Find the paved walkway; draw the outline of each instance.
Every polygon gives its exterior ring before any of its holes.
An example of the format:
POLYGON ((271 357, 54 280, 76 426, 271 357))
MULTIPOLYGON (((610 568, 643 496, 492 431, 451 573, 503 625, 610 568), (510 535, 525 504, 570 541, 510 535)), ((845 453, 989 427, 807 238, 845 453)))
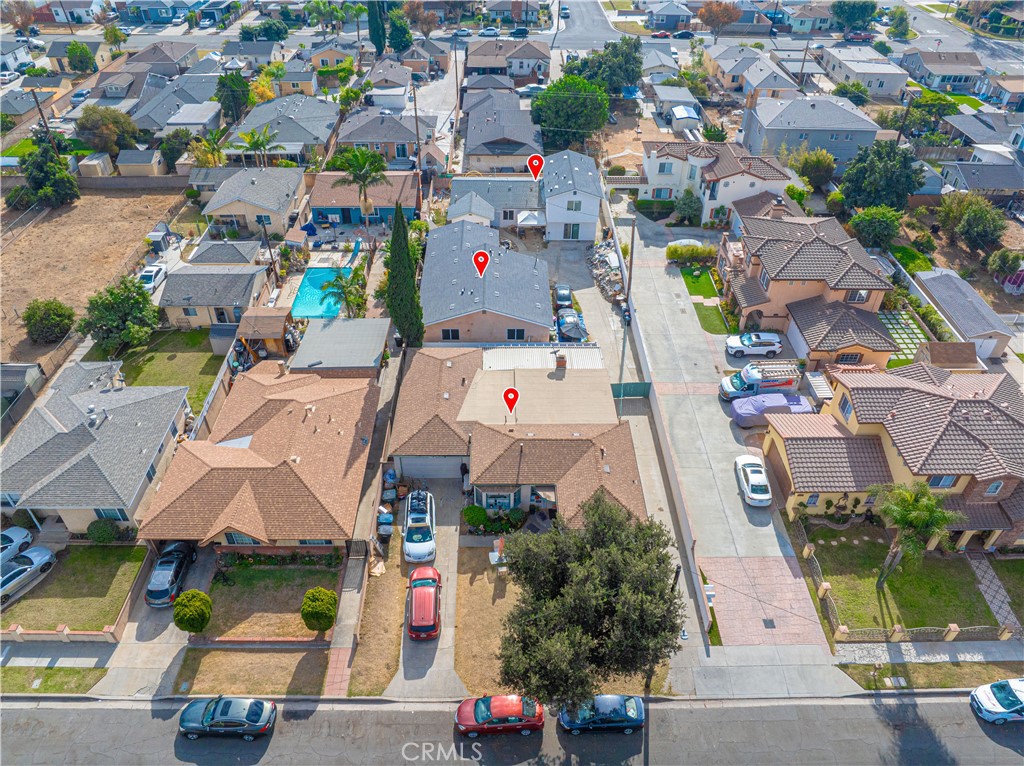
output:
POLYGON ((978 581, 981 592, 1000 626, 1020 627, 1021 624, 1017 616, 1012 610, 1009 595, 984 554, 968 554, 968 561, 973 570, 978 581))
POLYGON ((846 643, 837 645, 835 659, 839 663, 861 664, 886 663, 992 662, 1024 662, 1024 642, 1017 640, 1000 641, 975 641, 866 643, 846 643))

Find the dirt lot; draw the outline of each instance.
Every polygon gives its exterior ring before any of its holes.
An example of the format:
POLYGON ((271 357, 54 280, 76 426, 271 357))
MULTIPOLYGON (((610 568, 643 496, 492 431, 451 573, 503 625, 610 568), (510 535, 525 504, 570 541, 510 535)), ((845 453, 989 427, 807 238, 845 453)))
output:
POLYGON ((73 205, 52 211, 4 248, 3 257, 0 261, 0 283, 2 287, 2 360, 29 362, 42 358, 52 347, 30 344, 17 314, 34 298, 55 297, 71 305, 79 312, 85 307, 88 297, 106 285, 119 270, 125 259, 181 195, 177 192, 155 193, 123 192, 104 193, 88 191, 73 205))
POLYGON ((637 170, 636 166, 641 164, 643 159, 642 141, 663 141, 672 139, 671 134, 661 130, 653 119, 644 118, 616 113, 618 125, 606 125, 599 135, 601 147, 601 157, 612 165, 622 165, 628 170, 637 170), (638 136, 636 130, 639 123, 642 133, 638 136))

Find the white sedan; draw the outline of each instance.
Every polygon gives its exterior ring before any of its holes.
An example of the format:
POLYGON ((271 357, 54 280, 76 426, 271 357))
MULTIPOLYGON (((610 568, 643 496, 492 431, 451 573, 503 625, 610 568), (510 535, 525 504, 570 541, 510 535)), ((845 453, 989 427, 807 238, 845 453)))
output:
POLYGON ((199 21, 198 27, 202 29, 207 29, 213 27, 215 23, 213 19, 208 18, 204 18, 199 21))
POLYGON ((770 359, 774 357, 784 349, 779 335, 774 333, 745 333, 728 337, 726 343, 726 350, 728 354, 736 358, 741 358, 745 356, 762 355, 770 359))
POLYGON ((0 563, 5 562, 28 549, 31 545, 32 541, 32 534, 27 530, 21 527, 13 526, 0 534, 0 563))
POLYGON ((424 490, 414 490, 407 496, 402 535, 403 541, 403 556, 408 563, 424 563, 434 560, 436 553, 436 524, 434 499, 431 493, 424 490))
POLYGON ((139 274, 138 278, 148 293, 153 294, 157 288, 165 279, 168 271, 164 265, 156 264, 147 267, 139 274))
POLYGON ((762 459, 751 455, 742 455, 736 458, 734 465, 736 474, 743 493, 744 499, 749 505, 759 507, 771 506, 772 498, 768 479, 762 459))
POLYGON ((479 34, 480 37, 498 37, 500 34, 500 29, 493 27, 485 27, 479 34))
POLYGON ((975 713, 985 721, 998 725, 1002 725, 1011 721, 1024 722, 1024 678, 1018 678, 999 681, 978 687, 970 694, 970 704, 975 713))

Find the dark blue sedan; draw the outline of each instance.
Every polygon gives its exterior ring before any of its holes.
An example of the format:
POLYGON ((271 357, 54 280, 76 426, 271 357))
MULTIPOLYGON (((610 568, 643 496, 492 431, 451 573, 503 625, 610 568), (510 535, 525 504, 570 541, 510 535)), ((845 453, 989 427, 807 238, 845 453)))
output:
POLYGON ((559 725, 571 735, 578 735, 585 731, 614 731, 630 734, 643 728, 645 721, 644 707, 640 697, 617 695, 598 695, 591 701, 583 703, 576 709, 562 708, 558 716, 559 725))

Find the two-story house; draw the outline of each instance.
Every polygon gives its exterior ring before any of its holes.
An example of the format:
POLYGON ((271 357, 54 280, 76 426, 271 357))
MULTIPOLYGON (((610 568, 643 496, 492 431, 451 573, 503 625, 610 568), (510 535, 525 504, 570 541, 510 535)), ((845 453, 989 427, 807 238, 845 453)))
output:
POLYGON ((835 157, 837 165, 842 166, 856 155, 860 147, 873 143, 880 129, 866 114, 846 99, 833 96, 812 96, 789 99, 760 99, 754 108, 746 110, 743 120, 743 145, 751 152, 765 154, 777 153, 782 145, 794 149, 805 144, 811 148, 823 148, 835 157))
POLYGON ((398 59, 402 65, 409 67, 412 71, 421 73, 434 72, 447 72, 449 65, 449 49, 429 39, 423 38, 415 38, 412 45, 398 55, 398 59))
POLYGON ((843 45, 821 50, 821 65, 830 79, 838 85, 843 83, 858 82, 864 85, 871 97, 897 98, 906 86, 909 76, 904 70, 894 64, 871 48, 853 45, 843 45))
POLYGON ((494 22, 506 21, 521 24, 529 25, 536 24, 539 20, 540 4, 539 0, 486 0, 485 9, 488 20, 494 22))
POLYGON ((752 107, 760 98, 791 99, 800 95, 799 86, 782 67, 759 50, 746 46, 719 43, 706 49, 705 62, 709 76, 716 80, 724 90, 743 94, 748 108, 752 107))
POLYGON ((418 139, 422 145, 432 141, 435 128, 435 118, 420 116, 418 122, 414 114, 381 114, 380 107, 369 107, 349 115, 339 128, 336 144, 340 151, 342 147, 354 147, 369 148, 388 160, 401 159, 412 159, 416 157, 416 144, 418 139))
POLYGON ((574 151, 568 150, 545 158, 542 179, 546 219, 546 240, 580 240, 591 242, 596 241, 601 203, 604 197, 600 173, 593 158, 574 151))
POLYGON ((550 69, 551 52, 548 43, 533 41, 521 41, 502 39, 492 39, 470 43, 466 53, 465 76, 489 74, 504 75, 513 78, 517 86, 538 81, 538 78, 546 77, 550 69))
POLYGON ((915 82, 922 86, 943 92, 971 92, 986 71, 977 54, 971 51, 942 50, 926 51, 911 47, 904 51, 899 63, 900 67, 906 71, 915 82))
MULTIPOLYGON (((1024 545, 1024 396, 1019 383, 1006 373, 956 373, 920 362, 886 372, 838 368, 830 374, 834 397, 818 415, 768 415, 769 428, 764 444, 765 457, 783 491, 781 499, 791 519, 799 512, 824 513, 826 509, 861 512, 872 507, 877 499, 869 492, 872 484, 926 482, 935 493, 945 495, 945 507, 961 514, 963 518, 949 527, 957 550, 1024 545)), ((939 540, 932 538, 926 547, 933 549, 939 540)))
POLYGON ((365 42, 360 44, 335 37, 319 42, 308 51, 301 50, 296 53, 297 57, 307 60, 316 68, 341 66, 348 58, 352 58, 357 68, 370 66, 374 59, 372 46, 365 42))

